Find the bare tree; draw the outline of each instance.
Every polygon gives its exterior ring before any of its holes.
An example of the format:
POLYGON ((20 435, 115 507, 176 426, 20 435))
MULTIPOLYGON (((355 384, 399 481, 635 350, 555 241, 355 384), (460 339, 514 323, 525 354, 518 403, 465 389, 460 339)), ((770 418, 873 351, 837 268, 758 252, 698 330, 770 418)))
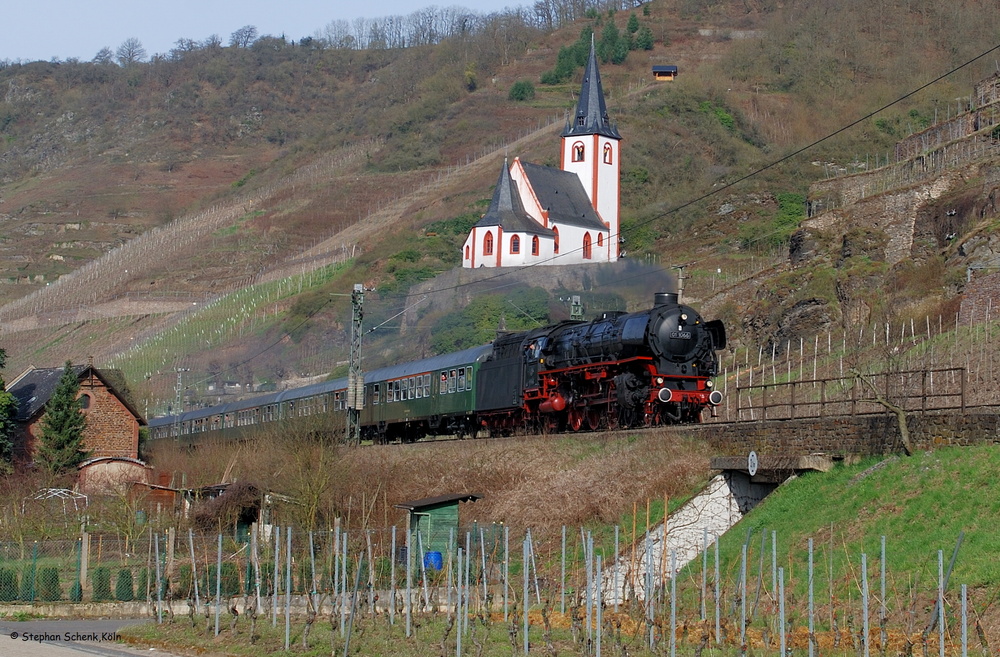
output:
POLYGON ((140 40, 134 37, 130 37, 123 42, 116 50, 116 57, 119 64, 124 67, 140 62, 146 58, 147 54, 140 40))
POLYGON ((108 47, 104 47, 99 50, 92 61, 97 64, 112 64, 114 61, 114 52, 108 47))
POLYGON ((246 25, 233 32, 230 37, 230 46, 245 48, 249 47, 258 37, 258 31, 256 27, 252 25, 246 25))

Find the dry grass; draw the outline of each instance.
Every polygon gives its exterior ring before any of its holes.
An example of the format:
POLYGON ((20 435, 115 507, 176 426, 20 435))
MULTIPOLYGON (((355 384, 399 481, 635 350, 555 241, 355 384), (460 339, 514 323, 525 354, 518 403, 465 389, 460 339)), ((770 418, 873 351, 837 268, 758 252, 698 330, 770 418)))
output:
POLYGON ((378 528, 403 522, 403 512, 392 507, 399 502, 448 493, 479 493, 482 500, 462 507, 462 522, 505 523, 515 531, 529 527, 540 537, 562 527, 615 522, 631 511, 634 501, 685 498, 707 478, 709 453, 704 445, 681 439, 666 429, 618 435, 602 434, 444 442, 397 446, 347 448, 330 446, 320 450, 305 437, 266 437, 238 446, 208 446, 183 452, 172 445, 158 446, 153 455, 157 469, 184 473, 188 485, 203 485, 225 481, 248 481, 291 497, 317 496, 319 526, 328 526, 336 516, 352 527, 378 528), (326 477, 331 480, 323 486, 308 485, 326 477))

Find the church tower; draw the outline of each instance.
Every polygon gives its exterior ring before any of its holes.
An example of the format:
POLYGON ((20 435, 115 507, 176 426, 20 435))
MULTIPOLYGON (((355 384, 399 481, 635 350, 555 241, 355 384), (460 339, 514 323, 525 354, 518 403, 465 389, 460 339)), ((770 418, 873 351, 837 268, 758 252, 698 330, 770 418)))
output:
POLYGON ((607 261, 614 261, 618 259, 620 195, 620 135, 616 126, 611 123, 608 116, 592 36, 592 43, 575 114, 562 133, 561 168, 566 171, 575 173, 580 179, 593 207, 610 230, 610 237, 607 241, 607 261))

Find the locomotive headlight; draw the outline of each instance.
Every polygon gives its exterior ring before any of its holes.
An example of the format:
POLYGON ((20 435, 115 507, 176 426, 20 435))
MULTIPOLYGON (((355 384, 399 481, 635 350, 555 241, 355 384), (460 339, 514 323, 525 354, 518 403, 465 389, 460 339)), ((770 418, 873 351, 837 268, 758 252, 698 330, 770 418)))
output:
POLYGON ((715 385, 714 384, 711 380, 707 380, 709 381, 706 381, 706 386, 707 388, 711 388, 715 385))
POLYGON ((686 313, 682 313, 679 318, 683 321, 687 321, 688 317, 686 313))
POLYGON ((656 380, 656 384, 658 385, 662 385, 664 381, 665 380, 661 377, 657 377, 656 380))

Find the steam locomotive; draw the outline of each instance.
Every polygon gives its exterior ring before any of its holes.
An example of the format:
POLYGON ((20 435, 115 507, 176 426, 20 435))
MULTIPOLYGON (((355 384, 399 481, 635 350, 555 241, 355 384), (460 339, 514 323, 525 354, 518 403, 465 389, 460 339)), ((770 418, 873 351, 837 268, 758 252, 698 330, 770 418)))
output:
MULTIPOLYGON (((720 320, 705 321, 693 308, 679 303, 676 293, 657 293, 652 308, 637 313, 607 312, 592 321, 566 321, 532 330, 500 335, 492 344, 366 372, 360 420, 363 439, 378 443, 411 442, 432 435, 498 435, 524 431, 551 432, 607 429, 699 422, 705 409, 722 403, 722 394, 713 388, 712 377, 719 373, 716 352, 726 346, 726 329, 720 320)), ((212 438, 240 438, 267 424, 301 422, 315 415, 337 415, 347 412, 347 379, 339 379, 251 399, 149 420, 152 438, 173 437, 190 443, 212 438)), ((343 423, 330 416, 327 427, 343 427, 343 423)))

